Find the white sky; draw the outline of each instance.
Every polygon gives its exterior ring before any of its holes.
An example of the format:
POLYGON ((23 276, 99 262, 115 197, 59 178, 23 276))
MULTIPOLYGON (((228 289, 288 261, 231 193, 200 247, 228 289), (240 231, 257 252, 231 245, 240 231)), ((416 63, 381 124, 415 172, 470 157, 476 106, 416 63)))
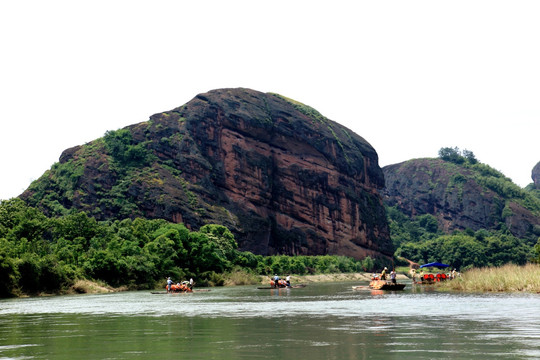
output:
POLYGON ((147 120, 150 115, 183 105, 199 93, 219 88, 244 87, 266 92, 276 92, 307 104, 365 138, 378 151, 380 167, 418 157, 437 157, 441 146, 472 150, 479 160, 501 171, 521 187, 531 183, 531 170, 540 159, 540 1, 359 1, 222 1, 138 1, 134 0, 54 1, 0 1, 0 200, 17 196, 57 161, 63 150, 102 137, 105 132, 147 120))

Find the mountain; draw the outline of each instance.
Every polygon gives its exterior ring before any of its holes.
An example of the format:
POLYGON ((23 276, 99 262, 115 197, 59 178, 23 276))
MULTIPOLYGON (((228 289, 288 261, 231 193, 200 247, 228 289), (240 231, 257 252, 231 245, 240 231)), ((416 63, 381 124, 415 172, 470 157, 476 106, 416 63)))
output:
POLYGON ((540 190, 540 162, 538 162, 534 167, 532 170, 531 178, 532 177, 536 189, 540 190))
POLYGON ((394 250, 391 242, 380 191, 384 185, 383 173, 379 166, 377 152, 364 139, 341 125, 324 117, 313 108, 280 95, 239 88, 214 90, 197 96, 183 106, 151 116, 148 121, 105 133, 104 137, 64 151, 58 162, 23 193, 20 198, 51 215, 65 213, 71 209, 83 210, 100 220, 142 217, 163 219, 184 224, 193 230, 209 222, 227 226, 236 236, 240 249, 262 254, 344 255, 359 258, 366 256, 391 256, 394 250))
POLYGON ((484 164, 478 163, 470 164, 466 162, 460 164, 440 159, 411 159, 401 163, 383 167, 386 185, 383 194, 384 201, 389 206, 397 208, 407 216, 414 218, 421 215, 430 214, 436 218, 440 229, 447 233, 458 230, 500 229, 505 226, 515 237, 527 239, 530 244, 535 244, 540 234, 540 201, 528 192, 520 188, 499 172, 484 164))

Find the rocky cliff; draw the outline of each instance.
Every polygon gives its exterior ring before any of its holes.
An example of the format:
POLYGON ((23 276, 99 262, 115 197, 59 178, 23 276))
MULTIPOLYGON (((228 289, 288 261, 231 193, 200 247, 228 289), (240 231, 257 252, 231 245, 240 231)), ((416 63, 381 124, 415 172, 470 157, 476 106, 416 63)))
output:
POLYGON ((540 162, 538 162, 534 167, 532 170, 532 172, 531 176, 533 181, 536 188, 540 190, 540 162))
POLYGON ((483 164, 467 167, 459 165, 439 159, 415 159, 383 168, 386 184, 383 194, 385 203, 390 206, 395 206, 407 215, 413 217, 425 214, 432 214, 438 219, 439 227, 447 233, 457 230, 471 229, 475 231, 481 229, 496 229, 504 225, 516 236, 530 239, 531 243, 535 243, 540 229, 540 203, 496 171, 483 164))
POLYGON ((235 234, 241 249, 260 254, 335 254, 355 257, 393 255, 384 209, 379 191, 385 183, 375 150, 361 137, 337 123, 326 118, 310 107, 279 95, 244 89, 221 89, 198 95, 188 103, 173 110, 153 115, 148 121, 107 133, 104 137, 87 144, 66 150, 55 165, 23 193, 22 199, 51 213, 59 213, 72 208, 84 210, 101 220, 134 217, 160 218, 183 223, 195 229, 206 223, 218 223, 229 227, 235 234))

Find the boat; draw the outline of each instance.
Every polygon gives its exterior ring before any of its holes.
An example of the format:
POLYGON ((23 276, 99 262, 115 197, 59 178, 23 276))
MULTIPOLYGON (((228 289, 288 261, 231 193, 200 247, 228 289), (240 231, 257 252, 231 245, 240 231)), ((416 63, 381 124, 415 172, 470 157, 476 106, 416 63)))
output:
MULTIPOLYGON (((445 281, 449 279, 449 277, 444 273, 436 273, 438 274, 426 273, 428 274, 424 274, 420 275, 420 279, 421 281, 417 283, 426 284, 433 284, 436 282, 445 281)), ((425 264, 420 266, 420 268, 427 268, 434 267, 440 269, 448 268, 450 265, 445 264, 438 262, 433 262, 431 263, 425 264)))
MULTIPOLYGON (((171 284, 169 293, 170 292, 173 293, 188 293, 193 292, 192 287, 191 287, 189 282, 187 281, 183 281, 182 283, 172 284, 171 284)), ((167 289, 167 285, 165 288, 167 289)))
POLYGON ((375 279, 370 282, 369 286, 371 289, 378 290, 402 290, 405 288, 406 284, 398 283, 393 283, 385 280, 381 280, 375 279))
POLYGON ((174 293, 185 294, 193 292, 208 292, 212 290, 208 289, 195 289, 190 292, 185 292, 179 291, 175 292, 159 291, 152 291, 151 294, 163 295, 170 294, 174 293))
POLYGON ((289 286, 289 285, 285 280, 281 279, 277 280, 277 287, 275 281, 273 280, 270 281, 270 286, 273 288, 284 288, 289 286))
POLYGON ((439 273, 435 275, 430 273, 428 274, 424 274, 420 279, 422 284, 432 284, 436 282, 438 282, 445 281, 450 279, 447 275, 443 273, 439 273))
POLYGON ((273 289, 288 288, 286 289, 295 288, 302 288, 308 286, 305 284, 295 284, 297 285, 285 286, 281 286, 277 287, 277 288, 272 285, 271 286, 257 287, 257 289, 273 289))

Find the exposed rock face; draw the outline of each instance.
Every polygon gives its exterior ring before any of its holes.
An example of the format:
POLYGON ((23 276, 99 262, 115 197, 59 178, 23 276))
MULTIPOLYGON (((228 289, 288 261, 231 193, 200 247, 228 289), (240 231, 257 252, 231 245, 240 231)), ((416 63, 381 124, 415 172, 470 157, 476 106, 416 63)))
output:
POLYGON ((432 214, 438 219, 439 227, 449 234, 454 230, 463 230, 468 228, 473 230, 497 228, 503 222, 513 234, 521 238, 528 237, 534 240, 538 235, 534 234, 535 226, 540 225, 540 217, 516 201, 505 198, 477 182, 471 170, 439 159, 416 159, 401 163, 387 166, 383 168, 386 182, 386 187, 383 193, 384 202, 390 206, 396 206, 405 214, 413 217, 425 214, 432 214))
POLYGON ((538 162, 535 166, 532 171, 532 179, 535 185, 536 189, 539 189, 540 191, 540 162, 538 162))
POLYGON ((111 146, 107 147, 107 136, 92 143, 66 150, 60 158, 60 163, 29 188, 22 196, 29 202, 51 210, 50 198, 66 207, 82 209, 101 219, 142 216, 180 222, 195 229, 206 223, 221 223, 235 232, 240 248, 260 254, 336 254, 356 257, 392 255, 393 251, 381 196, 378 191, 385 185, 376 152, 364 139, 338 124, 325 118, 312 108, 275 94, 267 94, 247 89, 221 89, 198 95, 185 105, 170 111, 153 115, 149 121, 127 127, 133 139, 131 146, 138 146, 151 153, 151 157, 129 150, 143 162, 121 168, 112 159, 111 146), (80 174, 73 188, 63 190, 58 187, 60 170, 69 164, 80 174), (49 202, 43 202, 47 191, 49 202))

